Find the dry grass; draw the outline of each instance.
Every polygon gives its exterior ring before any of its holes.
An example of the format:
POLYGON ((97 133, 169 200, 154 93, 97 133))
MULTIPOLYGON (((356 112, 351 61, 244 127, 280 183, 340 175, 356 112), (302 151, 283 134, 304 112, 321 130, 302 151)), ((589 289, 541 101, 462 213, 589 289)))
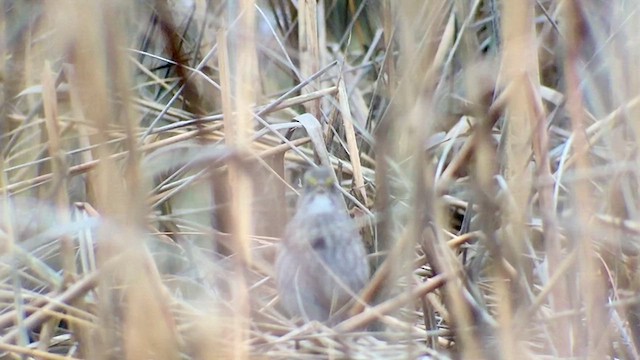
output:
POLYGON ((640 241, 639 75, 635 68, 640 60, 640 6, 636 2, 448 0, 417 1, 367 0, 232 1, 180 0, 4 0, 0 181, 0 359, 352 358, 357 359, 640 358, 640 241), (301 173, 315 162, 335 168, 349 208, 361 227, 375 274, 351 311, 352 317, 331 329, 318 323, 299 325, 279 309, 273 277, 274 252, 296 198, 301 173))

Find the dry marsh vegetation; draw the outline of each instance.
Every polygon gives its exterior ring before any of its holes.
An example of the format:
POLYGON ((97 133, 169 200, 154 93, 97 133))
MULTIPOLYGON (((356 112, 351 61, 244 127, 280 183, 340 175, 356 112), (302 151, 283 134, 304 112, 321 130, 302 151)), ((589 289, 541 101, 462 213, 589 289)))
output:
POLYGON ((53 359, 378 358, 459 359, 640 358, 639 238, 640 232, 639 114, 640 6, 636 1, 359 0, 239 1, 201 0, 3 0, 0 135, 0 359, 53 359), (319 323, 302 325, 287 317, 279 306, 273 278, 274 253, 298 193, 301 174, 314 163, 334 168, 352 216, 361 227, 373 274, 347 319, 331 328, 319 323))

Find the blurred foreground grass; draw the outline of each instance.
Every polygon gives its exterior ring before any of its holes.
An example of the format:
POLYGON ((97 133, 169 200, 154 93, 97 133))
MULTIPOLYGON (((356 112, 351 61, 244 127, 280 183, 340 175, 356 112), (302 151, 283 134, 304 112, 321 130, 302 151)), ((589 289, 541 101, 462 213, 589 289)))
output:
POLYGON ((637 2, 630 1, 330 0, 270 1, 158 0, 6 0, 2 2, 0 181, 0 359, 28 358, 49 359, 383 358, 462 359, 552 358, 635 359, 640 358, 640 312, 638 256, 640 248, 639 155, 640 21, 637 2), (280 310, 272 276, 275 249, 297 196, 301 173, 314 163, 334 167, 352 214, 361 226, 374 274, 351 318, 331 329, 320 324, 298 325, 280 310))

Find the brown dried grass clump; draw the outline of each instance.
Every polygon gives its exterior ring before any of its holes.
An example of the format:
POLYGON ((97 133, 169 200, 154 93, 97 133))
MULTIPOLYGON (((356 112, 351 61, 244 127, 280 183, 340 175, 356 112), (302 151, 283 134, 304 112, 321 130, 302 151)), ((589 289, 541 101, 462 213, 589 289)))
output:
POLYGON ((567 1, 316 1, 93 0, 83 1, 4 0, 0 129, 0 277, 0 359, 28 358, 199 359, 224 358, 465 358, 640 358, 640 315, 638 263, 640 226, 638 88, 638 6, 635 2, 567 1), (332 328, 316 322, 302 325, 281 311, 273 278, 275 251, 296 199, 301 173, 314 163, 334 168, 352 215, 360 226, 374 274, 347 319, 332 328))

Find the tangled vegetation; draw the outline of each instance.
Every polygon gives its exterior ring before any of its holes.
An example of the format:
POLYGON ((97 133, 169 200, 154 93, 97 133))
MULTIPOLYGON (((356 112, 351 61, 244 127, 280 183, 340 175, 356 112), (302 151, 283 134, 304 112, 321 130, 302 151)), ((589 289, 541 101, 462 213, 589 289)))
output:
POLYGON ((640 358, 639 238, 640 122, 634 120, 639 111, 640 5, 635 1, 359 0, 55 0, 7 0, 3 1, 0 130, 0 285, 0 359, 213 359, 242 358, 459 359, 640 358), (373 275, 343 322, 330 326, 317 322, 302 325, 282 311, 273 277, 276 250, 297 198, 303 172, 315 164, 333 168, 352 216, 359 225, 373 275))

